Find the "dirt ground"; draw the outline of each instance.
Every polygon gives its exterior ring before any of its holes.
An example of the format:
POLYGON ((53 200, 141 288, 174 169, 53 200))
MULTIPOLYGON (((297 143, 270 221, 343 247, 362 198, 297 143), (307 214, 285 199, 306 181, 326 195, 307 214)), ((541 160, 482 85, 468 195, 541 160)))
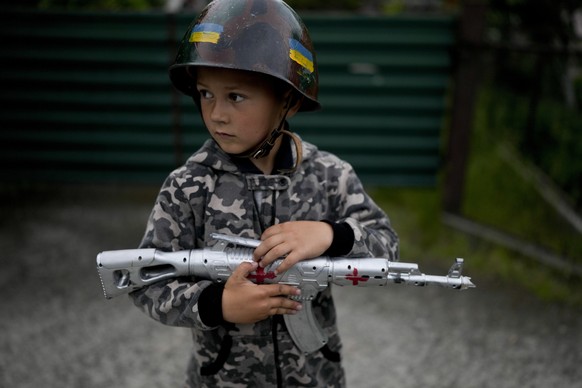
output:
MULTIPOLYGON (((148 318, 131 305, 128 298, 104 300, 95 268, 96 254, 103 250, 133 248, 139 243, 157 188, 89 187, 70 186, 39 189, 1 189, 2 219, 0 226, 0 312, 0 387, 12 388, 65 387, 181 387, 189 353, 190 335, 186 329, 166 327, 148 318)), ((582 387, 582 312, 540 302, 522 291, 480 280, 478 274, 469 272, 478 288, 462 292, 437 288, 396 285, 385 288, 334 288, 344 346, 343 359, 350 387, 497 387, 582 387)), ((422 272, 443 275, 425 267, 419 262, 422 272)))

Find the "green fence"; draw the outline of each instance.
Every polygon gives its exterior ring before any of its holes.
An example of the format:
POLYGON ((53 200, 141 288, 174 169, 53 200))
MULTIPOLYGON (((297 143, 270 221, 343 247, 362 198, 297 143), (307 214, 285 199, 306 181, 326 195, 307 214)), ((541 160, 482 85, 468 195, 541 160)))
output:
MULTIPOLYGON (((208 136, 191 99, 180 95, 173 89, 166 74, 178 42, 194 15, 168 15, 157 13, 77 13, 18 12, 6 10, 0 13, 0 35, 2 40, 0 84, 0 143, 1 181, 16 181, 135 182, 160 183, 171 169, 183 162, 208 136)), ((292 129, 305 138, 351 162, 366 184, 394 186, 430 186, 435 184, 440 162, 440 136, 445 114, 445 99, 451 76, 451 50, 454 44, 454 18, 448 16, 430 17, 375 17, 307 14, 302 17, 309 28, 317 51, 320 73, 320 100, 324 108, 321 112, 301 114, 291 120, 292 129)))

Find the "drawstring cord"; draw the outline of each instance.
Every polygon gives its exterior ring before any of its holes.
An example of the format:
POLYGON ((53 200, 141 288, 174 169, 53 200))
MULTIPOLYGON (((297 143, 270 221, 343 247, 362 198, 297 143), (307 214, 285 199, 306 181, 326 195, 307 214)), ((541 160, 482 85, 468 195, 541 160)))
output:
POLYGON ((294 164, 292 168, 288 169, 281 169, 279 172, 284 174, 293 172, 297 170, 302 161, 303 157, 303 151, 301 141, 299 137, 294 133, 285 129, 280 132, 288 136, 292 139, 295 146, 296 152, 296 159, 294 164))

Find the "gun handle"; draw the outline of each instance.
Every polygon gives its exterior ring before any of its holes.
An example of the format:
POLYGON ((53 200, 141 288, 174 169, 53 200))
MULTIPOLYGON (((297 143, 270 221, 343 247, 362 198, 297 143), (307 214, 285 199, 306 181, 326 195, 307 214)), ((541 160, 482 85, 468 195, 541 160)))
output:
POLYGON ((312 301, 302 301, 303 309, 292 315, 284 315, 284 319, 288 330, 296 346, 305 354, 315 352, 326 344, 328 339, 315 318, 312 308, 312 301))

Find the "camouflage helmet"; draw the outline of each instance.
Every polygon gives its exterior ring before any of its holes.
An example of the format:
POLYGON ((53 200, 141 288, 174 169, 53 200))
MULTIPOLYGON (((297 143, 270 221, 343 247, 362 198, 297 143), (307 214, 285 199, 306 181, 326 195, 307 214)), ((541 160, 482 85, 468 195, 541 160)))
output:
POLYGON ((318 75, 315 54, 307 29, 299 17, 285 2, 278 0, 215 0, 209 4, 189 27, 179 47, 175 63, 170 68, 170 78, 176 88, 185 94, 197 98, 196 81, 189 70, 190 66, 202 66, 235 69, 257 72, 272 76, 290 85, 304 97, 300 107, 300 111, 311 111, 321 109, 317 100, 318 86, 318 75))

